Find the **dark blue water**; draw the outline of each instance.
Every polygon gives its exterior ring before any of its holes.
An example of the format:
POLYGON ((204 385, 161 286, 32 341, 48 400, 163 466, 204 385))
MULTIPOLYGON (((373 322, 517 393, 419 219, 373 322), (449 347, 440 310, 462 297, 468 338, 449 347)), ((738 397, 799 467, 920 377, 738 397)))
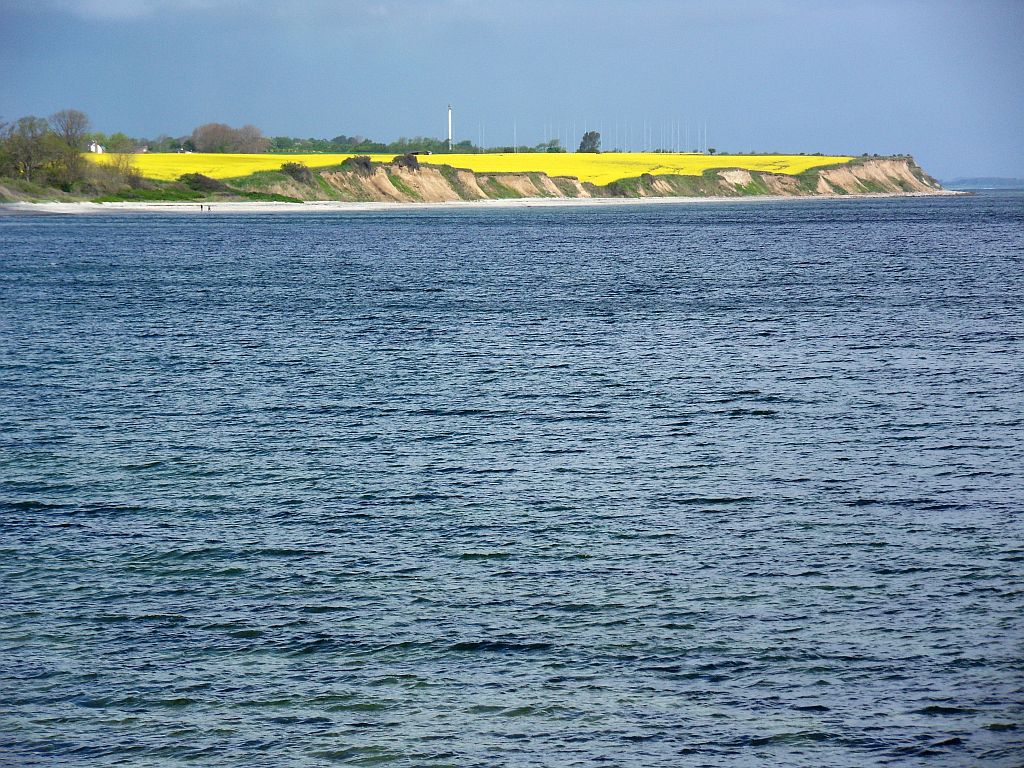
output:
POLYGON ((0 765, 129 765, 664 766, 1020 765, 1024 735, 1024 196, 991 193, 971 198, 720 204, 612 209, 423 211, 345 215, 2 217, 0 225, 0 765))

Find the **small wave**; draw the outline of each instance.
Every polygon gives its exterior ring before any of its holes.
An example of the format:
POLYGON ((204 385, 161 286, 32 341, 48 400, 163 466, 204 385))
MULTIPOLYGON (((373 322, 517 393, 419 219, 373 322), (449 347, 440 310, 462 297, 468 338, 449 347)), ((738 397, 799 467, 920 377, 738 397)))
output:
POLYGON ((260 557, 279 558, 301 558, 319 556, 328 554, 327 550, 312 549, 272 548, 254 550, 252 554, 260 557))
POLYGON ((396 762, 403 758, 403 754, 392 751, 384 747, 374 746, 354 747, 332 750, 320 750, 311 753, 312 757, 331 762, 355 763, 361 765, 374 765, 379 763, 396 762))
POLYGON ((820 731, 800 731, 796 732, 790 732, 761 737, 754 737, 749 739, 749 744, 756 746, 761 746, 774 744, 797 745, 807 743, 813 743, 833 740, 837 737, 832 734, 820 731))
POLYGON ((154 460, 150 461, 122 465, 122 468, 129 471, 138 471, 156 468, 164 464, 164 460, 154 460))
POLYGON ((149 623, 159 623, 167 625, 174 625, 187 623, 189 619, 185 616, 180 614, 170 614, 155 613, 151 614, 131 615, 133 614, 106 614, 96 617, 95 621, 102 624, 115 624, 144 622, 149 623))
POLYGON ((415 416, 465 417, 470 416, 493 417, 501 416, 505 412, 499 411, 475 408, 448 409, 432 408, 419 409, 421 410, 410 411, 408 415, 415 416))
POLYGON ((995 732, 1005 732, 1017 730, 1018 726, 1014 723, 993 722, 984 726, 985 729, 995 732))
POLYGON ((671 503, 682 506, 713 506, 737 504, 756 501, 755 497, 744 496, 738 497, 689 497, 678 499, 672 499, 671 503))
POLYGON ((506 707, 498 705, 485 705, 482 704, 478 705, 472 705, 465 710, 471 714, 492 714, 505 711, 506 707))
POLYGON ((67 505, 50 503, 34 500, 23 500, 21 501, 13 501, 0 504, 0 510, 15 512, 32 511, 52 511, 66 508, 67 505))
POLYGON ((927 706, 913 711, 914 714, 919 714, 932 716, 947 715, 972 714, 977 711, 973 709, 964 707, 941 705, 936 705, 927 706))
POLYGON ((242 639, 253 639, 261 637, 266 633, 262 630, 249 628, 251 629, 245 629, 234 631, 229 633, 231 637, 242 639))
POLYGON ((455 643, 449 646, 449 650, 455 652, 483 652, 502 653, 506 652, 519 653, 529 653, 550 650, 554 648, 553 644, 546 642, 531 642, 493 641, 485 640, 483 641, 464 641, 455 643))
POLYGON ((177 697, 175 698, 165 699, 154 702, 155 705, 166 708, 184 708, 199 703, 198 700, 187 697, 177 697))
POLYGON ((326 614, 340 612, 350 610, 350 606, 324 605, 306 605, 299 610, 303 613, 312 614, 326 614))
POLYGON ((570 603, 566 604, 554 606, 554 610, 566 613, 589 613, 620 609, 625 607, 620 604, 616 604, 610 603, 606 604, 586 603, 570 603))
POLYGON ((396 504, 400 504, 405 505, 426 502, 432 502, 445 500, 450 497, 444 494, 427 492, 419 492, 390 498, 390 501, 396 504))
POLYGON ((733 417, 759 416, 760 417, 774 417, 778 415, 778 411, 771 409, 747 408, 735 408, 727 411, 723 411, 717 412, 733 417))

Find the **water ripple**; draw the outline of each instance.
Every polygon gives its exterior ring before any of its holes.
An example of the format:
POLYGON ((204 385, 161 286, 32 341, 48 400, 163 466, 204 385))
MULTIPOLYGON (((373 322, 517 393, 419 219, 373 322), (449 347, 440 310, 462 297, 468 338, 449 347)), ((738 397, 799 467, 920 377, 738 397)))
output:
POLYGON ((1024 207, 1018 194, 935 200, 874 200, 554 210, 402 211, 343 215, 170 218, 127 215, 0 219, 0 764, 489 766, 1018 765, 1024 741, 1022 534, 1024 443, 1022 276, 1024 207))

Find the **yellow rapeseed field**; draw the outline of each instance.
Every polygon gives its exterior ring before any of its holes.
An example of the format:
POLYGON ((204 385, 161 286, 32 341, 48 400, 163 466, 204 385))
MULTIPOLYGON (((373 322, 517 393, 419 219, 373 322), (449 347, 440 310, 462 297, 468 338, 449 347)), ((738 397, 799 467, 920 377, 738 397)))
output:
POLYGON ((789 155, 719 155, 644 153, 606 153, 602 154, 570 153, 530 154, 433 155, 419 158, 421 162, 452 165, 471 169, 478 172, 507 172, 540 171, 552 176, 574 176, 581 180, 601 185, 625 178, 637 177, 645 173, 656 175, 699 175, 708 168, 738 168, 787 174, 797 174, 814 167, 849 162, 853 157, 836 157, 789 155))
MULTIPOLYGON (((440 154, 418 156, 422 163, 445 164, 480 172, 543 172, 553 176, 571 176, 600 185, 649 173, 655 175, 699 175, 708 168, 738 168, 786 174, 797 174, 815 167, 849 162, 853 158, 846 156, 769 155, 727 155, 632 153, 587 154, 583 153, 507 153, 503 154, 440 154)), ((135 155, 134 163, 143 176, 160 180, 172 180, 185 173, 200 173, 218 179, 246 176, 257 171, 276 170, 285 162, 302 163, 312 168, 338 165, 352 154, 311 154, 299 155, 249 154, 151 153, 135 155)), ((110 162, 111 155, 89 155, 89 159, 98 162, 110 162)), ((371 160, 389 162, 395 155, 371 155, 371 160)))
MULTIPOLYGON (((133 156, 133 164, 144 177, 166 181, 173 180, 186 173, 200 173, 213 178, 222 179, 245 176, 258 171, 277 170, 286 162, 303 163, 310 167, 323 167, 338 164, 351 155, 341 154, 336 155, 320 154, 295 155, 256 154, 189 153, 142 153, 133 156)), ((88 154, 89 159, 98 162, 112 162, 113 156, 109 154, 88 154)), ((380 157, 389 161, 393 156, 380 157)))

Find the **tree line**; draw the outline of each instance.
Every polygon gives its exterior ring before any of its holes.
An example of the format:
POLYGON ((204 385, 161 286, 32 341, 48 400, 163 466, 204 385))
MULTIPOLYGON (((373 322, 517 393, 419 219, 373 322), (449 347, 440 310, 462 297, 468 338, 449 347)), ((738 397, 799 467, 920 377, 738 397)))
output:
MULTIPOLYGON (((0 175, 20 177, 29 180, 45 175, 58 186, 65 186, 84 174, 84 161, 77 154, 87 151, 92 142, 100 145, 104 152, 121 155, 145 152, 256 153, 329 153, 362 154, 454 153, 467 154, 487 152, 566 152, 558 138, 532 145, 479 147, 469 140, 456 141, 449 149, 446 139, 419 136, 399 138, 390 142, 382 142, 359 135, 339 135, 329 139, 282 136, 266 137, 257 126, 245 125, 238 128, 222 123, 206 123, 195 128, 189 135, 176 137, 162 134, 153 138, 133 137, 121 132, 109 134, 92 131, 88 116, 79 110, 67 109, 45 118, 26 116, 6 125, 0 120, 0 175)), ((595 132, 585 134, 580 151, 597 151, 593 147, 595 132)))
POLYGON ((123 133, 105 134, 96 132, 89 134, 87 138, 103 147, 105 152, 118 153, 163 152, 244 153, 261 153, 269 151, 271 143, 255 125, 245 125, 237 129, 222 123, 208 123, 197 127, 188 136, 174 137, 162 134, 154 138, 131 137, 123 133))
POLYGON ((0 180, 7 185, 12 181, 31 187, 59 189, 68 193, 104 194, 119 190, 144 186, 144 181, 131 161, 135 142, 122 134, 120 147, 124 153, 112 155, 109 162, 102 164, 88 163, 83 154, 98 135, 90 131, 90 122, 86 113, 73 109, 63 109, 46 118, 30 115, 10 122, 0 121, 0 180))
POLYGON ((89 124, 87 116, 78 110, 69 109, 60 111, 47 118, 26 116, 9 123, 0 122, 0 175, 67 190, 86 176, 87 164, 80 153, 87 140, 89 124))
MULTIPOLYGON (((188 136, 174 137, 160 135, 153 139, 132 137, 120 132, 111 134, 92 131, 88 115, 76 109, 64 109, 46 118, 29 115, 7 123, 0 120, 0 177, 71 191, 75 189, 107 188, 113 183, 134 183, 138 178, 132 167, 131 155, 141 152, 264 153, 315 153, 380 154, 513 152, 566 152, 558 139, 531 145, 492 147, 486 150, 465 139, 449 147, 446 140, 419 136, 382 143, 362 136, 339 135, 330 139, 282 136, 266 137, 257 126, 247 125, 238 128, 222 123, 208 123, 198 126, 188 136), (116 156, 101 166, 87 162, 82 155, 93 143, 100 145, 105 152, 116 156)), ((595 131, 584 134, 579 151, 599 151, 600 137, 595 131)))
POLYGON ((256 126, 246 125, 238 129, 222 123, 207 123, 194 129, 190 135, 175 138, 164 135, 151 139, 129 137, 122 134, 105 135, 96 133, 88 135, 111 152, 140 152, 265 153, 296 154, 303 153, 373 154, 446 153, 472 154, 486 152, 566 152, 558 139, 530 145, 494 147, 485 150, 469 140, 454 142, 449 150, 446 139, 419 136, 413 137, 402 137, 390 142, 382 142, 359 135, 340 135, 330 138, 280 136, 266 137, 256 126))

